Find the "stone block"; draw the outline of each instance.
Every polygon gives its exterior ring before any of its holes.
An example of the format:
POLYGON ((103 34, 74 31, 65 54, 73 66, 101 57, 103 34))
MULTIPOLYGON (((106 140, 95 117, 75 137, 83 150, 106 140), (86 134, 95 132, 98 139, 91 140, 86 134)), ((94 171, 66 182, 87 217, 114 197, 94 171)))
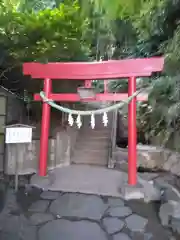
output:
POLYGON ((76 217, 86 219, 98 220, 101 219, 104 214, 104 213, 107 208, 106 203, 105 205, 100 197, 91 195, 92 196, 85 196, 81 194, 76 194, 66 193, 57 199, 53 201, 50 207, 50 212, 53 214, 58 215, 62 217, 76 217))
POLYGON ((127 234, 123 233, 119 233, 113 236, 113 240, 131 240, 131 239, 127 234))
POLYGON ((49 205, 49 201, 45 200, 41 200, 34 202, 30 207, 28 210, 31 212, 45 212, 47 209, 49 205))
POLYGON ((58 193, 60 192, 49 191, 46 191, 42 192, 43 193, 39 196, 43 199, 46 200, 54 200, 58 198, 60 194, 58 193))
POLYGON ((155 186, 154 182, 152 181, 148 181, 150 182, 144 183, 144 201, 147 203, 153 201, 159 201, 161 198, 161 190, 155 186))
POLYGON ((44 190, 48 190, 49 187, 52 183, 53 185, 54 179, 53 175, 51 175, 50 173, 46 175, 47 176, 42 177, 37 174, 35 174, 31 177, 30 184, 30 185, 44 190))
POLYGON ((133 240, 153 240, 154 238, 153 234, 151 233, 137 232, 131 232, 131 234, 130 235, 133 240))
POLYGON ((109 209, 108 210, 107 214, 112 217, 125 217, 130 215, 131 213, 132 215, 132 211, 129 207, 123 206, 121 207, 112 207, 109 209))
MULTIPOLYGON (((0 238, 1 239, 7 239, 12 240, 10 239, 15 239, 20 240, 18 239, 27 240, 36 240, 36 230, 37 230, 35 226, 30 225, 28 220, 22 215, 18 216, 9 215, 9 216, 4 218, 4 223, 0 232, 5 233, 3 237, 7 237, 8 238, 0 238), (6 233, 6 236, 5 235, 6 233)), ((1 237, 1 233, 0 236, 1 237)))
POLYGON ((163 204, 162 204, 159 211, 159 217, 162 225, 166 227, 170 226, 169 225, 170 219, 172 215, 173 211, 173 206, 171 204, 167 203, 163 204))
MULTIPOLYGON (((137 162, 137 166, 140 167, 153 170, 156 169, 168 171, 179 176, 180 176, 180 154, 176 152, 165 149, 161 147, 145 145, 138 145, 137 147, 138 153, 137 162)), ((126 163, 127 161, 127 150, 125 151, 118 147, 116 151, 113 155, 113 157, 116 162, 115 166, 120 169, 123 170, 127 171, 127 164, 123 163, 124 159, 126 163)))
POLYGON ((168 177, 164 178, 158 177, 160 178, 155 179, 154 182, 155 186, 160 189, 162 193, 162 198, 161 196, 162 201, 166 202, 171 201, 171 200, 176 202, 180 201, 180 193, 178 189, 178 188, 175 187, 176 183, 175 185, 175 180, 173 179, 169 179, 168 177))
POLYGON ((108 198, 108 205, 112 207, 123 206, 124 206, 124 201, 122 199, 118 198, 108 198))
POLYGON ((147 181, 150 181, 158 177, 160 175, 157 173, 153 173, 149 172, 151 173, 147 172, 143 172, 145 173, 138 173, 138 176, 147 181))
POLYGON ((178 201, 176 202, 180 201, 180 197, 175 191, 174 192, 172 188, 168 188, 166 189, 165 189, 163 193, 162 198, 164 201, 165 202, 172 200, 173 201, 178 201))
POLYGON ((161 224, 164 226, 168 227, 170 224, 171 219, 173 218, 180 219, 180 202, 170 201, 169 202, 162 204, 159 211, 159 217, 161 221, 161 224))
POLYGON ((38 239, 41 240, 51 240, 49 239, 58 240, 60 239, 65 240, 93 240, 107 240, 106 234, 105 233, 100 227, 97 223, 85 221, 70 221, 61 219, 59 220, 55 220, 46 224, 42 227, 40 229, 38 233, 38 239))
POLYGON ((38 225, 43 224, 50 221, 54 220, 54 218, 52 214, 46 213, 34 213, 34 214, 30 216, 30 221, 32 225, 38 225))
POLYGON ((134 214, 130 216, 125 219, 126 225, 130 231, 135 232, 142 232, 144 231, 146 226, 148 222, 148 219, 142 217, 136 214, 134 214))
POLYGON ((113 234, 117 232, 120 232, 124 226, 126 224, 123 221, 117 218, 112 218, 108 217, 103 219, 103 224, 105 228, 108 233, 109 234, 113 234))
POLYGON ((143 188, 138 185, 139 186, 132 186, 125 184, 125 185, 121 187, 121 194, 122 192, 123 197, 125 200, 129 200, 144 199, 145 196, 143 188))
POLYGON ((175 218, 173 217, 172 216, 170 225, 173 231, 179 234, 180 234, 180 218, 175 218))

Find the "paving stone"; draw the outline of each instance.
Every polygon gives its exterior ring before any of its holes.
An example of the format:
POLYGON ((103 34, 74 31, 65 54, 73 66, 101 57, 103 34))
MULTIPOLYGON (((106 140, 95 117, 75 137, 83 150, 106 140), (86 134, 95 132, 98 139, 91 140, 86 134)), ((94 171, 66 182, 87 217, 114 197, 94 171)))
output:
POLYGON ((30 217, 30 221, 32 225, 39 225, 45 223, 49 221, 52 221, 54 218, 52 214, 44 213, 35 213, 30 217))
POLYGON ((19 210, 19 206, 16 200, 16 195, 13 189, 8 189, 5 195, 4 204, 4 205, 3 209, 1 213, 6 214, 13 212, 17 212, 19 210))
POLYGON ((180 194, 179 190, 176 185, 176 180, 170 179, 169 180, 167 175, 167 180, 164 176, 164 178, 159 178, 154 180, 155 185, 160 189, 163 190, 160 192, 163 192, 161 199, 161 200, 165 202, 170 201, 170 200, 179 202, 180 200, 180 194))
POLYGON ((53 201, 50 207, 50 212, 54 214, 58 215, 61 217, 73 217, 89 219, 98 220, 102 217, 107 207, 107 205, 103 203, 102 199, 100 197, 91 195, 75 194, 64 194, 57 199, 53 201))
POLYGON ((38 234, 39 240, 51 240, 49 239, 58 240, 60 239, 65 240, 92 240, 107 240, 105 232, 102 230, 98 224, 87 221, 70 221, 61 219, 59 220, 55 220, 46 224, 42 227, 40 229, 38 234))
POLYGON ((169 225, 171 218, 173 218, 180 219, 180 203, 178 202, 173 201, 169 201, 169 202, 162 204, 159 211, 159 217, 161 221, 161 224, 164 226, 169 226, 169 225))
POLYGON ((179 219, 172 217, 171 222, 171 227, 173 230, 175 232, 179 234, 180 234, 180 219, 179 219))
POLYGON ((17 234, 11 233, 0 232, 0 239, 3 240, 20 240, 20 237, 18 233, 17 234))
POLYGON ((161 205, 159 212, 159 216, 161 223, 163 226, 167 226, 168 228, 170 220, 170 219, 173 213, 173 208, 172 204, 167 202, 167 203, 161 205))
POLYGON ((23 226, 27 226, 29 223, 27 219, 23 216, 7 215, 9 216, 4 217, 4 221, 2 223, 1 221, 0 231, 11 233, 16 233, 20 227, 20 223, 22 227, 23 226))
POLYGON ((123 233, 119 233, 113 236, 113 240, 132 240, 127 234, 123 233))
POLYGON ((122 199, 118 198, 108 198, 108 204, 113 207, 120 206, 124 206, 124 201, 122 199))
POLYGON ((174 193, 173 189, 169 188, 167 189, 165 189, 162 196, 162 200, 164 200, 164 202, 171 201, 169 200, 178 201, 176 202, 180 201, 180 195, 178 195, 175 191, 174 193))
POLYGON ((126 217, 132 214, 132 210, 128 207, 124 206, 120 207, 112 207, 109 209, 108 210, 107 214, 112 217, 126 217))
POLYGON ((30 227, 28 231, 27 229, 22 233, 18 232, 14 233, 10 233, 0 232, 0 239, 3 240, 36 240, 36 229, 35 229, 32 227, 30 227))
POLYGON ((144 236, 144 240, 150 240, 154 238, 153 234, 151 233, 145 233, 144 236))
POLYGON ((124 222, 121 220, 117 218, 113 218, 107 217, 108 218, 104 218, 103 221, 103 225, 104 225, 106 230, 108 233, 109 234, 113 234, 117 232, 121 231, 124 226, 124 222))
POLYGON ((54 180, 52 174, 48 173, 47 175, 43 177, 41 176, 38 175, 40 174, 35 174, 31 177, 30 184, 32 186, 40 189, 45 190, 47 191, 51 185, 54 180))
POLYGON ((135 232, 131 232, 131 234, 130 235, 133 240, 149 240, 153 239, 153 234, 151 233, 143 233, 135 232))
POLYGON ((35 212, 45 212, 47 209, 49 205, 49 201, 45 200, 40 200, 35 202, 30 206, 30 209, 29 207, 28 211, 35 212))
POLYGON ((130 216, 125 219, 126 224, 129 229, 130 230, 136 232, 140 232, 144 231, 145 228, 148 222, 148 220, 138 215, 134 214, 130 216))
POLYGON ((23 215, 17 216, 10 215, 9 218, 4 219, 4 223, 2 231, 4 236, 4 239, 3 237, 1 238, 0 239, 5 240, 3 239, 22 240, 35 240, 36 238, 36 228, 35 226, 31 226, 29 222, 23 215), (11 239, 10 236, 13 236, 11 239))
POLYGON ((128 166, 127 162, 123 161, 119 161, 115 163, 115 169, 118 169, 125 172, 128 172, 128 166))
POLYGON ((165 202, 163 203, 170 201, 180 202, 180 194, 179 190, 171 185, 170 184, 168 188, 164 188, 163 190, 163 187, 161 191, 162 193, 161 202, 165 202))
POLYGON ((139 176, 143 179, 148 181, 151 180, 152 180, 158 177, 160 175, 157 173, 151 173, 146 172, 142 173, 138 173, 138 177, 139 176))
POLYGON ((148 181, 150 182, 144 183, 144 200, 147 204, 148 203, 152 201, 159 201, 161 198, 161 190, 157 187, 156 186, 153 181, 148 181))
POLYGON ((22 229, 21 233, 22 232, 20 240, 36 240, 37 232, 37 230, 35 226, 27 226, 26 228, 22 229))
POLYGON ((176 238, 171 236, 169 239, 170 240, 178 240, 176 238))
MULTIPOLYGON (((152 233, 145 233, 144 235, 144 239, 142 240, 153 240, 154 237, 152 233)), ((136 239, 139 240, 141 239, 136 239)))
POLYGON ((46 191, 42 192, 43 193, 39 196, 43 199, 48 200, 54 200, 58 198, 60 194, 57 192, 49 191, 46 191))

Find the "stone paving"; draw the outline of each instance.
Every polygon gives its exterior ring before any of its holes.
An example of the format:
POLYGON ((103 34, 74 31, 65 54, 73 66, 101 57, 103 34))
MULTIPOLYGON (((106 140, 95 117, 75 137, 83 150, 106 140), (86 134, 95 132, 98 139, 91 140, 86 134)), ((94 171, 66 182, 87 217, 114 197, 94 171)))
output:
POLYGON ((155 204, 146 204, 140 201, 125 201, 119 198, 105 197, 74 193, 69 193, 45 191, 36 190, 36 194, 29 193, 25 195, 24 192, 21 192, 21 197, 16 196, 18 204, 12 201, 15 197, 11 191, 5 204, 4 209, 0 214, 0 240, 7 240, 84 240, 156 240, 168 240, 172 239, 172 233, 167 229, 162 227, 156 214, 155 204))

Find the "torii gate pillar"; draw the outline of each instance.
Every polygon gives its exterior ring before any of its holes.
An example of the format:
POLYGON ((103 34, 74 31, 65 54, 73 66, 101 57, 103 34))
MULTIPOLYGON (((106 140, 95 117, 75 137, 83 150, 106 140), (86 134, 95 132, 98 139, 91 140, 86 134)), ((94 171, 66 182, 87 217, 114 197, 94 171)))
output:
MULTIPOLYGON (((46 64, 36 63, 23 63, 23 71, 25 75, 31 75, 32 78, 39 79, 44 79, 44 86, 43 90, 48 98, 60 102, 64 101, 75 102, 81 101, 79 94, 66 93, 64 94, 56 94, 52 93, 52 80, 61 80, 65 79, 72 80, 81 80, 86 82, 88 80, 105 80, 119 78, 128 78, 129 81, 128 86, 128 94, 108 93, 106 90, 104 93, 96 94, 94 99, 89 99, 89 101, 111 101, 115 102, 127 99, 128 96, 132 96, 132 94, 136 92, 136 77, 147 77, 151 76, 153 72, 158 72, 162 71, 164 63, 164 58, 159 57, 157 58, 138 59, 118 60, 114 61, 94 62, 90 63, 86 62, 64 63, 50 63, 46 64)), ((136 101, 147 101, 147 95, 142 95, 140 94, 129 103, 128 112, 128 181, 130 185, 135 185, 137 182, 137 151, 136 147, 137 143, 136 118, 136 101)), ((47 102, 43 102, 42 113, 42 122, 41 131, 40 148, 39 171, 39 176, 45 176, 47 173, 48 141, 49 136, 50 116, 50 107, 47 102)), ((39 94, 34 94, 34 101, 42 101, 42 100, 39 94)))
MULTIPOLYGON (((42 118, 41 129, 40 148, 40 154, 39 159, 40 157, 39 170, 39 175, 41 176, 45 176, 47 172, 48 149, 49 137, 50 119, 50 114, 51 108, 49 104, 44 102, 43 101, 42 110, 42 118)), ((44 81, 44 85, 43 90, 45 93, 48 98, 49 96, 52 91, 52 80, 49 78, 45 78, 44 81)))
MULTIPOLYGON (((132 185, 136 184, 137 180, 137 169, 137 136, 136 117, 136 97, 134 97, 131 101, 128 106, 128 163, 129 161, 128 168, 128 182, 132 184, 132 185)), ((129 78, 128 87, 128 96, 132 96, 136 90, 136 79, 135 77, 131 77, 129 78)))

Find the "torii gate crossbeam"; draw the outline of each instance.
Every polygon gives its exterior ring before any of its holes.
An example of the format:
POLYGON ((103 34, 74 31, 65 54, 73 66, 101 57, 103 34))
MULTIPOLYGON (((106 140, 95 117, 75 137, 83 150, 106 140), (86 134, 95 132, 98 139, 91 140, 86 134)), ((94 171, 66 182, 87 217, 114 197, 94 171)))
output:
MULTIPOLYGON (((136 77, 146 77, 151 76, 153 72, 160 72, 163 70, 164 62, 164 58, 160 57, 155 58, 139 59, 117 60, 98 62, 84 62, 62 63, 63 62, 43 64, 33 62, 31 63, 23 63, 23 71, 24 75, 29 75, 35 79, 42 79, 44 82, 44 86, 43 90, 45 93, 47 98, 60 102, 64 101, 68 101, 72 102, 81 101, 79 94, 67 93, 58 93, 56 94, 52 93, 52 80, 62 80, 66 79, 70 81, 75 80, 84 80, 87 86, 87 80, 105 80, 119 78, 128 78, 128 94, 108 93, 106 90, 104 93, 96 94, 95 99, 88 99, 88 101, 118 101, 127 99, 127 97, 132 95, 136 90, 136 77)), ((147 95, 140 94, 129 103, 128 112, 128 181, 130 185, 135 185, 137 181, 137 151, 136 147, 137 143, 136 116, 136 101, 147 101, 147 95)), ((48 103, 44 102, 43 101, 42 112, 41 136, 40 143, 39 174, 41 176, 45 176, 47 172, 48 143, 50 122, 50 107, 48 103)), ((42 101, 42 100, 39 94, 34 94, 34 101, 42 101)))

